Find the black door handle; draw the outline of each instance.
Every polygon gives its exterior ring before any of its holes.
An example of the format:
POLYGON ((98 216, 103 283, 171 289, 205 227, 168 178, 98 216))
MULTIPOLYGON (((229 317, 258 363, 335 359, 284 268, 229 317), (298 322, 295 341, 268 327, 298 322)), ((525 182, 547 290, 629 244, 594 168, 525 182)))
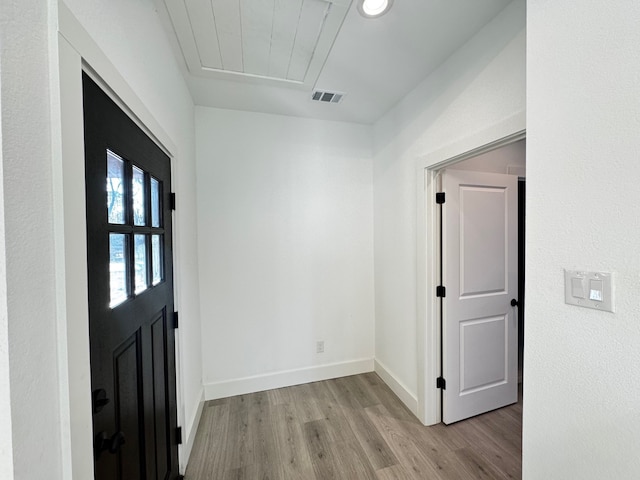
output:
POLYGON ((516 299, 512 299, 510 303, 512 307, 514 307, 518 306, 519 303, 518 302, 516 299))
POLYGON ((113 454, 117 453, 120 449, 121 446, 125 444, 125 439, 124 435, 121 431, 117 431, 111 438, 110 444, 109 447, 109 452, 113 454))
POLYGON ((120 431, 116 432, 110 438, 106 432, 102 431, 95 436, 94 443, 94 456, 97 461, 100 455, 104 450, 108 451, 112 454, 116 454, 125 442, 125 438, 124 434, 120 431))
POLYGON ((103 389, 97 389, 92 392, 92 409, 94 415, 100 412, 106 405, 110 403, 110 400, 106 396, 106 391, 103 389))

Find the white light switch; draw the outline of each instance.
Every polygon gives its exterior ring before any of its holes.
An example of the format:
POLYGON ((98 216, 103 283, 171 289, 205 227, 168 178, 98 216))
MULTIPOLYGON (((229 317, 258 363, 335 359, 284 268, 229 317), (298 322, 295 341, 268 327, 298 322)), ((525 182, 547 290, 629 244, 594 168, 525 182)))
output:
POLYGON ((583 278, 574 278, 576 277, 572 278, 571 279, 572 296, 576 298, 585 298, 584 295, 584 282, 583 278))
POLYGON ((613 277, 612 273, 565 270, 565 303, 573 305, 605 311, 614 312, 613 283, 613 277))
POLYGON ((589 299, 592 300, 601 302, 604 300, 603 295, 603 280, 590 280, 589 299))

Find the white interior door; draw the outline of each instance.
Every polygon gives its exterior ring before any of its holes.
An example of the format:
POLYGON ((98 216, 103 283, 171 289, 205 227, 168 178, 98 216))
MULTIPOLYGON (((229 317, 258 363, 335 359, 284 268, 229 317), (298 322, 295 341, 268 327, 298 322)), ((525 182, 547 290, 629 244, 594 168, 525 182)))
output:
POLYGON ((518 252, 517 233, 517 176, 449 170, 444 172, 442 186, 446 196, 443 208, 443 284, 446 288, 443 304, 443 374, 446 384, 443 393, 443 422, 448 424, 517 402, 517 352, 518 330, 517 307, 511 306, 511 299, 517 299, 518 252))

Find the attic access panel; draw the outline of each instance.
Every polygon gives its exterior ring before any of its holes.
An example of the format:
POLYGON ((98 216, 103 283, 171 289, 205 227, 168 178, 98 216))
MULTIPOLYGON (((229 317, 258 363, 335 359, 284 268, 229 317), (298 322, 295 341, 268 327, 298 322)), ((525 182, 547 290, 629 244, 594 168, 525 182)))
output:
POLYGON ((319 75, 350 6, 351 0, 164 0, 189 71, 198 76, 290 86, 311 89, 319 75))

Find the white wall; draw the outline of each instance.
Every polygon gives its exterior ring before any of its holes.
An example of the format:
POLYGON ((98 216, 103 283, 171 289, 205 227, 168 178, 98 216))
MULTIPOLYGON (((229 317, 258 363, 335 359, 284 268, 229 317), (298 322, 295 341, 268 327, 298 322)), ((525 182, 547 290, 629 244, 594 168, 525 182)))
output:
MULTIPOLYGON (((525 0, 514 0, 491 22, 379 121, 374 125, 374 190, 376 349, 376 361, 398 382, 398 386, 409 396, 418 397, 418 365, 416 311, 416 165, 419 159, 447 147, 451 156, 463 153, 457 146, 460 141, 518 117, 524 118, 525 98, 525 0)), ((480 146, 471 142, 466 150, 480 146)), ((449 159, 435 156, 435 162, 449 159)))
POLYGON ((640 380, 640 274, 640 220, 639 157, 640 81, 640 4, 635 0, 608 2, 570 0, 528 1, 527 98, 528 161, 527 176, 527 314, 525 337, 523 472, 524 479, 628 479, 640 477, 640 380), (564 268, 608 271, 615 274, 616 314, 564 305, 563 274, 564 268))
POLYGON ((57 362, 53 216, 51 170, 51 139, 49 91, 48 38, 48 7, 45 1, 27 0, 19 2, 3 2, 0 14, 0 69, 1 79, 3 191, 5 256, 1 262, 6 264, 7 296, 6 310, 8 326, 13 464, 15 479, 47 478, 62 479, 61 433, 57 362))
POLYGON ((198 107, 196 111, 196 130, 200 252, 200 272, 204 376, 207 398, 211 398, 336 375, 372 369, 374 350, 371 136, 370 126, 198 107), (317 340, 325 340, 325 353, 315 354, 317 340))

